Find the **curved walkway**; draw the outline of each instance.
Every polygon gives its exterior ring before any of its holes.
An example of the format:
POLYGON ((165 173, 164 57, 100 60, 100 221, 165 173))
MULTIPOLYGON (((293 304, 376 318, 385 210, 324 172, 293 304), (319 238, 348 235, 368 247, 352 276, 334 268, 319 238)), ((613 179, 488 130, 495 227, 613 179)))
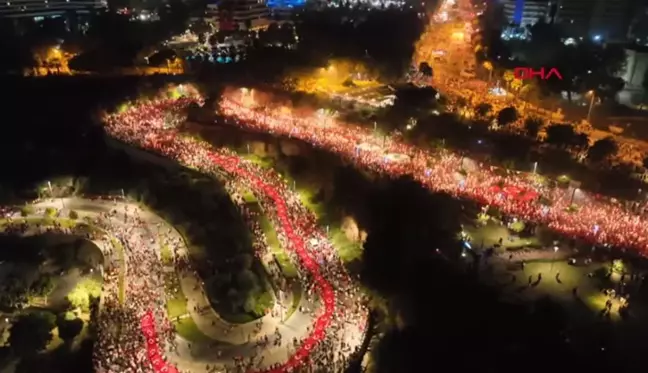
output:
MULTIPOLYGON (((256 322, 239 325, 233 325, 225 322, 214 312, 201 291, 196 291, 188 295, 191 299, 190 304, 202 304, 209 312, 196 312, 190 307, 191 316, 203 332, 216 340, 225 341, 233 345, 229 348, 215 350, 209 346, 195 346, 190 348, 188 343, 180 339, 178 353, 172 359, 180 367, 194 372, 211 371, 213 367, 232 367, 232 358, 251 356, 257 348, 250 343, 276 332, 277 328, 288 341, 308 334, 308 330, 313 320, 312 316, 302 312, 297 312, 284 324, 272 316, 262 318, 262 331, 256 331, 256 322), (247 335, 255 335, 255 340, 249 340, 247 335)), ((87 219, 94 221, 109 234, 111 230, 120 230, 132 226, 132 221, 137 219, 147 223, 131 233, 142 235, 150 244, 150 251, 160 256, 159 245, 154 239, 162 234, 166 234, 166 239, 184 242, 180 234, 157 215, 133 203, 105 200, 89 200, 78 198, 67 198, 41 201, 32 205, 36 208, 35 213, 25 218, 45 218, 45 209, 50 208, 58 209, 63 217, 72 209, 79 214, 78 222, 83 222, 87 219)), ((265 349, 261 366, 267 366, 279 363, 289 358, 290 347, 286 344, 265 349)), ((126 269, 120 262, 109 242, 95 241, 102 250, 107 260, 106 264, 118 268, 121 275, 127 273, 126 269)), ((105 281, 104 296, 108 293, 113 297, 117 297, 118 287, 114 281, 105 281)), ((198 278, 187 276, 184 280, 193 287, 198 278)), ((18 222, 24 218, 17 213, 11 217, 18 222)), ((127 287, 131 281, 139 281, 130 277, 126 283, 127 287)), ((123 258, 128 262, 128 253, 126 249, 123 258)), ((106 241, 111 241, 107 236, 106 241)))
MULTIPOLYGON (((289 244, 287 248, 294 254, 303 269, 308 272, 307 277, 314 286, 315 294, 323 309, 318 310, 305 338, 288 341, 287 357, 272 355, 277 364, 264 358, 244 364, 249 371, 272 372, 288 372, 305 365, 315 369, 326 369, 333 372, 341 371, 350 354, 360 342, 358 337, 366 325, 366 311, 359 307, 355 290, 324 234, 311 225, 315 220, 299 202, 297 198, 277 175, 254 168, 252 164, 245 162, 230 152, 214 149, 210 145, 190 137, 186 137, 164 124, 169 110, 181 110, 194 100, 182 98, 178 100, 164 99, 139 104, 123 112, 105 118, 108 133, 124 142, 164 155, 188 167, 210 175, 217 175, 224 171, 231 177, 246 183, 265 203, 265 209, 277 224, 276 228, 289 244), (340 291, 336 293, 331 283, 334 279, 340 291), (322 248, 327 248, 327 256, 323 255, 322 248)), ((265 357, 272 348, 267 348, 262 350, 265 357)))

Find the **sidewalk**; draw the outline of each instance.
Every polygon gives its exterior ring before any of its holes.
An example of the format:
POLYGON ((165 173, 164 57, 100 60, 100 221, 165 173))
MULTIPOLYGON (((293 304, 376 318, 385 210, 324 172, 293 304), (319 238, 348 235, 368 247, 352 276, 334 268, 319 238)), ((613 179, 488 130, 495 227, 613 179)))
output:
MULTIPOLYGON (((210 338, 222 342, 238 345, 252 342, 274 333, 278 327, 282 334, 293 335, 301 328, 305 332, 310 323, 303 324, 304 317, 310 319, 311 315, 303 315, 297 323, 282 323, 281 319, 268 314, 257 320, 242 324, 232 324, 222 319, 212 307, 206 294, 202 280, 192 271, 180 271, 175 269, 173 265, 165 266, 165 271, 173 270, 178 277, 181 289, 187 300, 187 311, 201 332, 210 338), (259 321, 263 322, 260 332, 255 333, 259 321)), ((178 239, 184 243, 184 239, 175 228, 158 218, 165 228, 171 228, 171 233, 167 236, 174 240, 178 239)), ((291 293, 284 296, 281 303, 286 313, 292 306, 293 295, 291 293)), ((181 256, 186 255, 186 246, 173 251, 173 256, 181 256)), ((263 264, 267 269, 272 260, 272 255, 264 256, 263 264)), ((300 311, 294 311, 292 319, 300 311)), ((304 297, 301 298, 300 305, 304 303, 304 297)), ((276 298, 274 292, 272 296, 276 298)))

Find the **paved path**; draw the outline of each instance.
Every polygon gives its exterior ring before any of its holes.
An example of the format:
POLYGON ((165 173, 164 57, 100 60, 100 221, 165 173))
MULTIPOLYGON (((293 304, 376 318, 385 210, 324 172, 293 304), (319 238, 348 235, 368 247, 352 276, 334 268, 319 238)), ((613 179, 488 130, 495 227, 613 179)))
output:
MULTIPOLYGON (((262 326, 259 332, 255 332, 256 322, 241 324, 231 324, 221 319, 209 304, 199 279, 194 275, 184 271, 181 281, 182 289, 189 301, 188 317, 191 317, 202 332, 219 343, 204 345, 192 344, 176 336, 176 349, 167 349, 167 357, 183 370, 193 372, 213 372, 233 366, 233 357, 249 357, 255 354, 261 356, 254 367, 261 368, 286 361, 293 350, 290 343, 285 343, 295 338, 300 339, 308 334, 313 321, 313 316, 305 310, 319 308, 321 304, 310 302, 303 296, 300 304, 305 311, 296 310, 284 323, 279 317, 268 315, 261 318, 262 326), (276 346, 272 343, 264 348, 257 347, 255 342, 267 336, 270 341, 274 341, 277 328, 282 336, 283 344, 276 346), (193 306, 206 311, 201 312, 194 310, 193 306)), ((148 243, 148 249, 160 258, 160 237, 177 243, 184 243, 180 234, 160 217, 135 204, 106 200, 89 200, 78 198, 64 198, 66 199, 46 200, 34 204, 36 211, 32 217, 44 217, 46 207, 58 208, 62 217, 67 216, 72 209, 79 214, 79 221, 101 218, 111 227, 116 229, 130 227, 135 216, 146 222, 145 226, 137 231, 148 243)), ((119 266, 118 257, 114 251, 107 249, 112 246, 108 237, 94 242, 107 254, 106 259, 112 265, 119 266)), ((124 250, 125 265, 137 265, 128 259, 128 250, 124 250)), ((186 253, 186 247, 177 246, 179 255, 186 253)), ((130 278, 126 282, 126 286, 139 280, 130 278)), ((20 219, 20 215, 16 214, 13 218, 20 219)))

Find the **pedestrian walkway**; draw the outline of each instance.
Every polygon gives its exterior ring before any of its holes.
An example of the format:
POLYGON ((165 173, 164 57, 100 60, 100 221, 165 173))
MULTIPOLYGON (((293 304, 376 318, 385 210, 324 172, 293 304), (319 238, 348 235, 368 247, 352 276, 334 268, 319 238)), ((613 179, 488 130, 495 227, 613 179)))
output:
MULTIPOLYGON (((223 319, 213 308, 206 293, 203 281, 194 270, 176 270, 173 265, 164 267, 164 272, 175 271, 178 277, 181 289, 187 300, 187 312, 201 332, 213 340, 234 345, 239 345, 256 341, 275 332, 278 328, 281 332, 285 329, 291 327, 293 331, 288 331, 286 335, 295 335, 297 330, 301 330, 305 333, 310 322, 299 325, 292 325, 286 324, 280 315, 274 317, 271 312, 259 319, 247 323, 239 324, 230 323, 223 319), (262 322, 262 329, 258 332, 257 323, 262 322)), ((159 218, 159 222, 165 229, 170 228, 170 232, 166 235, 168 239, 179 242, 185 242, 183 236, 175 229, 159 218)), ((293 294, 286 296, 279 297, 284 315, 292 306, 293 294)), ((173 253, 174 257, 185 257, 187 253, 186 247, 177 248, 173 253)), ((263 258, 264 266, 269 267, 273 260, 271 254, 263 258)), ((305 305, 304 296, 300 300, 300 305, 305 305)), ((309 314, 299 319, 312 319, 309 314)), ((273 294, 276 302, 277 297, 273 294)), ((295 313, 301 312, 297 309, 295 313)))

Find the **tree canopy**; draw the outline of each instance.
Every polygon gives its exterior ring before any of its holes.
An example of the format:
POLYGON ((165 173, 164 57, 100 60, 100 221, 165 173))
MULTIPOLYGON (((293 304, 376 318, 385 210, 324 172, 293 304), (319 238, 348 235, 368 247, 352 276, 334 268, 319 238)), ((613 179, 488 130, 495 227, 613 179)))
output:
POLYGON ((20 315, 11 325, 8 342, 14 352, 20 356, 29 356, 34 355, 44 350, 51 340, 53 336, 52 331, 55 325, 55 316, 48 312, 32 312, 26 314, 20 315))

